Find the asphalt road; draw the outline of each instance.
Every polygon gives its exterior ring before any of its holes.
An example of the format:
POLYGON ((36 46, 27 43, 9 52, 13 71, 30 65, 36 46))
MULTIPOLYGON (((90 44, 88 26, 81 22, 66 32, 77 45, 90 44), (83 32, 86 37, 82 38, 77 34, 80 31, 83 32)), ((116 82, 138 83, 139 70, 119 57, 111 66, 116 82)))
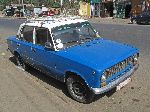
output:
POLYGON ((56 111, 61 112, 79 112, 77 111, 84 112, 143 112, 150 112, 150 26, 146 25, 140 25, 122 24, 115 25, 117 24, 94 23, 93 26, 99 31, 101 36, 108 39, 124 43, 127 43, 137 47, 140 49, 140 56, 139 60, 140 62, 140 66, 138 70, 134 74, 132 77, 132 82, 131 82, 121 90, 116 92, 112 91, 110 92, 96 97, 94 102, 90 104, 82 104, 75 101, 71 99, 67 93, 65 85, 33 69, 31 69, 26 72, 24 72, 16 67, 14 60, 9 52, 6 51, 7 48, 6 39, 9 35, 15 35, 17 31, 19 24, 25 20, 20 20, 0 19, 0 112, 52 112, 56 111))

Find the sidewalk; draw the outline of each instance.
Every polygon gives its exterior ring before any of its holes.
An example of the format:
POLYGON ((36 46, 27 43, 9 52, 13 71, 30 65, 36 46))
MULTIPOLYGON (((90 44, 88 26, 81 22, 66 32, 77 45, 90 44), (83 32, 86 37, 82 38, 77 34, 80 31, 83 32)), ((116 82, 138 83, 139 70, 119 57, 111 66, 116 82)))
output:
POLYGON ((121 25, 125 24, 129 24, 130 22, 130 18, 126 19, 116 18, 112 19, 114 18, 103 18, 97 17, 95 18, 85 18, 88 20, 93 23, 98 23, 111 24, 123 24, 121 25))
MULTIPOLYGON (((81 17, 88 20, 93 23, 98 23, 111 24, 121 24, 121 25, 125 24, 129 24, 130 23, 130 19, 126 19, 116 18, 112 19, 114 18, 105 18, 95 17, 91 18, 81 17)), ((3 16, 1 10, 0 13, 0 18, 14 19, 27 19, 24 17, 16 17, 18 18, 14 17, 5 17, 3 16)))

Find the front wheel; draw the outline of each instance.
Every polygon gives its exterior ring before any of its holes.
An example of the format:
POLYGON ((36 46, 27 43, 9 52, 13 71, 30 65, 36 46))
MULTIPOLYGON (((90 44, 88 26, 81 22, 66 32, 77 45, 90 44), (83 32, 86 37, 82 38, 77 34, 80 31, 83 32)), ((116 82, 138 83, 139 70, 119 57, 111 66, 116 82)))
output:
POLYGON ((81 103, 88 103, 92 102, 93 98, 94 98, 94 94, 89 88, 88 86, 87 88, 87 86, 83 80, 80 80, 82 79, 76 76, 69 76, 71 77, 67 78, 67 83, 66 81, 68 91, 69 93, 72 97, 72 98, 81 103))

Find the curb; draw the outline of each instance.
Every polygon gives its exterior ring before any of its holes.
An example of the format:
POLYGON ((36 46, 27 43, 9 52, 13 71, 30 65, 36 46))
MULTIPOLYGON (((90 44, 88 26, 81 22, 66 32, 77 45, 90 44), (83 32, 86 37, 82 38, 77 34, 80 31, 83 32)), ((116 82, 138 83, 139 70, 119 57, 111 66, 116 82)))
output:
MULTIPOLYGON (((85 19, 91 22, 92 23, 97 23, 100 24, 98 23, 109 24, 113 24, 126 25, 130 23, 130 20, 129 19, 125 19, 113 18, 101 18, 97 17, 99 18, 82 18, 85 19)), ((6 19, 11 20, 20 19, 25 20, 28 18, 24 17, 6 17, 0 16, 0 19, 6 19)))
POLYGON ((0 16, 0 19, 10 19, 8 20, 13 19, 28 19, 24 17, 4 17, 0 16))

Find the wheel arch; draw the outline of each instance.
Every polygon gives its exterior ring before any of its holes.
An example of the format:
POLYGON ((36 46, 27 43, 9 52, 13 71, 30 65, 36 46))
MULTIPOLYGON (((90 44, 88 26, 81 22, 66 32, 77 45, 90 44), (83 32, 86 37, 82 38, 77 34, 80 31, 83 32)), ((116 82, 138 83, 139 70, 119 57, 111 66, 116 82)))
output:
POLYGON ((20 55, 19 51, 15 50, 13 53, 15 56, 18 55, 20 55))
POLYGON ((80 73, 73 71, 69 71, 71 70, 65 72, 64 81, 66 83, 67 78, 71 76, 74 76, 80 78, 89 88, 89 85, 87 81, 85 79, 80 73))

